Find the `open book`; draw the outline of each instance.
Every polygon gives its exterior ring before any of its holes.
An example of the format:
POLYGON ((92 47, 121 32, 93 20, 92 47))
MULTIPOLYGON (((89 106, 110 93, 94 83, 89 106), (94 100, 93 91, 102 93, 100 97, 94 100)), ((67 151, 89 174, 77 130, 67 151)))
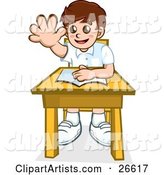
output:
POLYGON ((75 71, 70 69, 66 69, 62 71, 57 80, 57 82, 66 82, 71 83, 78 86, 81 86, 88 83, 100 83, 105 85, 107 84, 106 79, 99 78, 95 78, 91 80, 87 80, 82 82, 77 81, 79 80, 74 79, 73 75, 71 74, 75 71))

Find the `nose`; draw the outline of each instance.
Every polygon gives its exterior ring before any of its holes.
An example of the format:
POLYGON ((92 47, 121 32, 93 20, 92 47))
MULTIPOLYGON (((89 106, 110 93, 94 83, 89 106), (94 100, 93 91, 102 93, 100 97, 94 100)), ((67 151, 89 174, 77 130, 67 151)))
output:
POLYGON ((78 32, 76 35, 77 38, 80 38, 80 34, 78 32))

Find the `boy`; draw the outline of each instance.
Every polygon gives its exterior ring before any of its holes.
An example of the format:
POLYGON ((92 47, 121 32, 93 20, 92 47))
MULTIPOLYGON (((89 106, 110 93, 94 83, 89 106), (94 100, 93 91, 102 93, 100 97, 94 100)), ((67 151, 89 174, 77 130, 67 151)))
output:
MULTIPOLYGON (((62 61, 66 61, 70 63, 70 65, 74 67, 79 66, 79 70, 73 73, 74 78, 80 81, 89 80, 95 78, 109 78, 113 76, 114 68, 114 59, 113 54, 111 50, 108 46, 102 44, 96 43, 96 39, 100 38, 104 35, 105 31, 106 21, 106 12, 99 5, 95 3, 82 0, 78 0, 73 2, 67 7, 66 6, 63 13, 61 16, 61 20, 63 23, 63 27, 60 27, 55 33, 55 29, 57 25, 57 17, 54 15, 50 15, 47 21, 44 15, 39 15, 37 18, 37 25, 32 24, 30 28, 32 35, 29 36, 30 41, 38 43, 39 42, 45 47, 50 48, 52 52, 56 55, 61 58, 62 61), (69 44, 62 45, 59 41, 63 36, 68 36, 69 44), (100 69, 90 69, 87 67, 103 67, 100 69)), ((79 109, 67 109, 67 120, 61 122, 59 126, 59 144, 64 145, 68 144, 76 140, 80 136, 82 129, 80 118, 79 109)), ((105 116, 104 109, 93 109, 89 131, 92 138, 96 141, 104 146, 110 146, 110 124, 105 121, 105 116)))

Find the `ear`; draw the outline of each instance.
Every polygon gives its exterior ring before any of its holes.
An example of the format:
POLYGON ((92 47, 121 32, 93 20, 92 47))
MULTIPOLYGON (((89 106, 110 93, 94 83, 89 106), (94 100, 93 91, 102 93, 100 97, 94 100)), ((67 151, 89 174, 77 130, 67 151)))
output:
POLYGON ((98 34, 97 38, 100 39, 102 36, 103 38, 103 36, 105 32, 105 28, 101 27, 98 29, 98 34))

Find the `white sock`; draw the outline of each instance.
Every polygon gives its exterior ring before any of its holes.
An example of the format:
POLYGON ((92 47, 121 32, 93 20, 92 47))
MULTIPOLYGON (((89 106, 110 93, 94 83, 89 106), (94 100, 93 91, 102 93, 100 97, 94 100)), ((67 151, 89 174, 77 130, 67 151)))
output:
POLYGON ((73 125, 78 125, 80 121, 80 116, 79 112, 67 112, 67 115, 66 120, 70 121, 73 125))
POLYGON ((99 113, 101 114, 97 113, 92 113, 92 117, 91 122, 94 126, 98 126, 100 123, 105 122, 105 113, 99 113))

